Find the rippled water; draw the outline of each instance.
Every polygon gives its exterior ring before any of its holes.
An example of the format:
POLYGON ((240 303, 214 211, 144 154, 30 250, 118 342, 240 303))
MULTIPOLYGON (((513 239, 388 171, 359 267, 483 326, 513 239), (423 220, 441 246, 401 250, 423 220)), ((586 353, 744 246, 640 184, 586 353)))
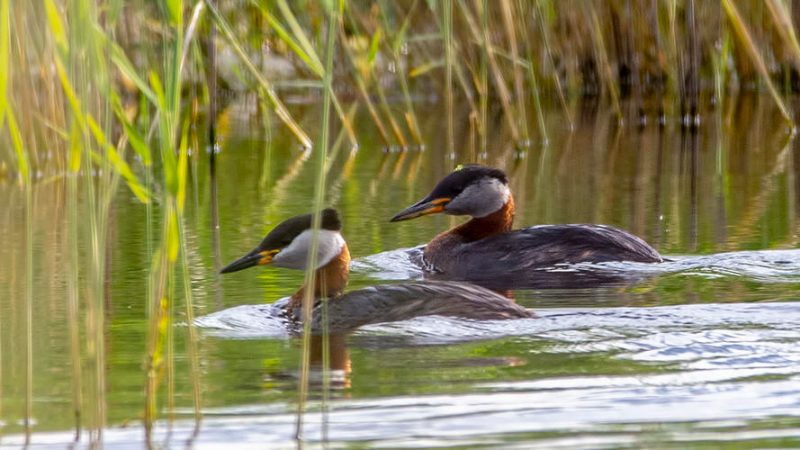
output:
MULTIPOLYGON (((305 420, 304 436, 310 441, 320 441, 324 429, 334 448, 378 442, 393 448, 450 447, 454 440, 469 448, 502 446, 513 448, 614 448, 644 445, 741 441, 761 445, 784 445, 800 439, 800 308, 797 302, 747 304, 710 304, 655 307, 555 308, 538 311, 538 319, 480 322, 432 317, 366 327, 350 337, 351 351, 405 355, 384 369, 404 364, 412 351, 422 353, 414 360, 417 371, 496 372, 498 380, 484 379, 483 374, 449 382, 464 385, 444 388, 447 394, 386 395, 375 398, 352 398, 338 394, 322 415, 319 402, 312 402, 305 420), (439 358, 422 348, 462 347, 455 357, 439 358), (476 341, 492 350, 488 353, 469 351, 476 341), (514 371, 529 374, 519 380, 514 371), (600 370, 579 373, 593 367, 600 370)), ((201 449, 222 445, 292 447, 296 416, 291 403, 277 402, 268 404, 258 403, 207 409, 203 431, 195 443, 201 449)), ((110 448, 135 447, 142 434, 133 431, 113 430, 106 437, 110 448)), ((263 331, 263 322, 255 320, 227 333, 214 333, 220 339, 254 338, 241 332, 250 327, 263 331)), ((188 438, 191 425, 178 423, 171 439, 176 444, 188 438)), ((41 441, 63 442, 64 435, 41 436, 41 441)), ((423 381, 419 372, 414 378, 393 380, 403 384, 423 381)), ((360 368, 354 360, 353 383, 357 383, 360 368)))
MULTIPOLYGON (((476 321, 435 316, 363 327, 342 339, 333 356, 338 361, 328 402, 320 397, 319 374, 315 372, 302 435, 313 447, 346 448, 800 448, 800 250, 796 250, 799 205, 796 143, 782 139, 786 131, 769 119, 775 114, 758 103, 742 105, 761 119, 762 127, 703 128, 693 148, 674 128, 613 131, 613 118, 600 114, 579 124, 575 134, 560 128, 558 110, 549 113, 550 147, 532 148, 522 155, 511 153, 501 135, 491 145, 500 151, 486 162, 507 167, 519 209, 517 224, 599 222, 626 228, 654 244, 670 261, 658 264, 614 263, 557 267, 560 272, 626 274, 620 282, 591 288, 515 290, 515 301, 537 313, 535 319, 476 321)), ((157 443, 181 449, 190 438, 195 448, 295 448, 297 381, 301 344, 287 334, 285 324, 265 313, 272 302, 295 292, 303 274, 275 268, 254 269, 220 277, 214 271, 216 257, 223 264, 250 250, 270 228, 288 216, 306 212, 313 187, 313 170, 279 132, 271 146, 245 129, 229 134, 220 157, 220 256, 213 250, 205 160, 197 158, 187 216, 192 285, 202 325, 201 356, 204 422, 195 438, 181 326, 176 329, 176 422, 160 421, 157 443)), ((355 257, 349 289, 420 279, 416 247, 458 220, 433 216, 402 224, 388 224, 391 215, 421 197, 454 163, 469 159, 465 151, 451 159, 440 151, 384 153, 365 130, 360 152, 334 160, 328 202, 343 212, 344 234, 355 257)), ((109 426, 104 435, 107 448, 142 448, 141 426, 145 317, 146 238, 141 225, 145 210, 122 190, 111 214, 110 299, 107 333, 109 426)), ((59 251, 60 191, 56 182, 36 191, 36 319, 33 448, 64 448, 71 440, 69 361, 63 297, 65 287, 59 251)), ((19 275, 0 270, 1 365, 0 446, 12 448, 21 445, 22 377, 17 303, 7 300, 23 292, 19 275)), ((15 186, 0 185, 1 194, 11 199, 7 214, 0 215, 1 259, 18 268, 23 258, 20 196, 15 186)), ((430 150, 439 141, 432 123, 430 150)))

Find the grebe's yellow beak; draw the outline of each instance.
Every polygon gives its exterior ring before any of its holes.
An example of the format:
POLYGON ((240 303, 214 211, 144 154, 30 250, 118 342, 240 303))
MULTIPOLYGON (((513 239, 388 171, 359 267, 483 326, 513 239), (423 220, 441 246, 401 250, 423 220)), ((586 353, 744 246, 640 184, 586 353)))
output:
POLYGON ((229 273, 242 270, 251 267, 258 265, 266 265, 271 263, 274 256, 281 251, 278 249, 264 250, 260 248, 257 248, 244 256, 236 260, 222 269, 219 273, 229 273))
POLYGON ((432 199, 427 197, 394 216, 391 220, 391 222, 396 222, 415 218, 431 214, 434 214, 443 212, 445 207, 451 200, 451 198, 445 197, 436 198, 432 199))

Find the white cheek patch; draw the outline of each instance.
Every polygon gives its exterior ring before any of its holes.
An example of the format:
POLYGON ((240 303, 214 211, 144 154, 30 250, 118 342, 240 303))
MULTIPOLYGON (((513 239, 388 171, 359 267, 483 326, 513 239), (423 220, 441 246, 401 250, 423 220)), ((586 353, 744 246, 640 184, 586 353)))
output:
POLYGON ((457 215, 468 215, 478 218, 484 217, 497 211, 503 207, 509 199, 510 191, 507 185, 495 178, 485 178, 467 187, 445 207, 445 212, 457 215))
MULTIPOLYGON (((301 270, 305 270, 307 266, 308 251, 311 246, 312 238, 313 234, 312 230, 306 230, 301 233, 293 240, 291 244, 280 251, 272 260, 272 264, 279 267, 301 270)), ((340 233, 335 231, 320 229, 317 252, 317 262, 316 269, 327 264, 341 252, 345 242, 340 233)))

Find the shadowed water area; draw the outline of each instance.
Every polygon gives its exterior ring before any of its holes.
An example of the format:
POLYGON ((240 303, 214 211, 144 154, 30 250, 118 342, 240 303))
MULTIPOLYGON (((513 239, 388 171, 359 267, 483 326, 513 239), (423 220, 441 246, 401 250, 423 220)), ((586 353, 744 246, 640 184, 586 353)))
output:
MULTIPOLYGON (((326 190, 326 204, 338 209, 353 260, 348 290, 423 277, 410 250, 465 219, 439 215, 390 224, 390 217, 421 198, 460 162, 478 162, 506 169, 517 206, 516 227, 553 223, 605 223, 625 229, 646 240, 670 260, 661 264, 615 263, 558 267, 554 270, 587 279, 597 272, 619 274, 618 281, 601 286, 576 282, 574 288, 516 290, 515 301, 536 312, 537 318, 501 321, 480 321, 434 316, 363 327, 345 337, 334 338, 332 393, 324 403, 315 373, 302 436, 312 444, 327 440, 332 448, 705 448, 798 447, 800 437, 800 250, 796 250, 800 207, 797 143, 767 97, 732 98, 722 110, 707 111, 697 134, 684 134, 672 121, 660 128, 652 116, 642 128, 633 116, 621 128, 613 111, 584 105, 573 110, 574 129, 561 108, 546 109, 547 144, 538 133, 527 148, 518 148, 501 132, 488 134, 488 153, 481 154, 468 118, 457 118, 455 153, 447 154, 440 105, 418 106, 426 147, 404 151, 384 148, 362 109, 357 114, 359 148, 352 152, 345 141, 333 155, 326 190)), ((204 421, 193 443, 196 448, 294 448, 300 341, 289 337, 284 326, 262 313, 268 304, 294 293, 303 281, 303 272, 267 267, 218 276, 217 269, 254 248, 267 231, 288 217, 309 212, 315 183, 313 163, 276 120, 265 135, 251 99, 235 99, 222 114, 217 172, 219 243, 215 242, 207 152, 193 148, 185 220, 189 253, 191 286, 201 325, 200 357, 204 421)), ((105 347, 109 427, 103 435, 107 448, 141 448, 148 273, 153 243, 147 241, 145 208, 122 186, 109 214, 105 347)), ((33 448, 62 448, 73 440, 69 342, 65 308, 65 180, 44 175, 33 191, 34 317, 33 448)), ((7 199, 0 213, 0 355, 0 444, 12 448, 23 443, 21 419, 24 414, 23 306, 25 246, 25 197, 15 183, 0 183, 0 198, 7 199)), ((175 333, 174 425, 159 421, 156 442, 180 449, 193 434, 192 404, 182 326, 175 333)), ((316 129, 320 111, 306 105, 292 108, 306 129, 316 129)), ((164 418, 170 409, 165 392, 158 404, 164 418)))

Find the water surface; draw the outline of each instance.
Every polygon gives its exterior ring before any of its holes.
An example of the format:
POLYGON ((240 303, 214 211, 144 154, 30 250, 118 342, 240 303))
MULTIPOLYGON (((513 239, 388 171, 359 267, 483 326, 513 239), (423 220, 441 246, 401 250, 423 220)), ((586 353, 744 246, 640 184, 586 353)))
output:
MULTIPOLYGON (((393 224, 387 219, 422 196, 458 163, 477 161, 507 169, 518 208, 517 226, 545 223, 606 223, 626 229, 649 241, 672 261, 656 265, 620 263, 578 268, 640 274, 636 282, 576 289, 526 290, 514 292, 517 302, 536 311, 537 319, 484 322, 435 317, 364 327, 343 340, 344 367, 335 374, 330 401, 323 403, 316 383, 305 419, 304 438, 311 442, 329 441, 331 448, 453 447, 466 448, 637 448, 800 447, 800 251, 795 250, 798 234, 798 151, 769 100, 755 97, 733 102, 720 122, 711 111, 696 135, 683 135, 675 125, 621 126, 610 111, 583 112, 571 130, 560 108, 546 111, 547 145, 539 132, 521 149, 501 133, 490 136, 488 153, 475 152, 469 129, 459 130, 455 154, 447 154, 437 104, 420 105, 426 147, 404 151, 382 145, 365 114, 358 124, 359 150, 342 147, 333 161, 327 182, 327 204, 340 210, 354 262, 350 288, 419 278, 420 274, 399 249, 415 247, 461 219, 440 216, 393 224)), ((253 248, 268 230, 289 216, 308 212, 314 187, 314 164, 281 127, 260 134, 259 120, 234 101, 229 109, 218 161, 219 255, 215 254, 206 153, 193 151, 186 219, 192 289, 199 316, 241 305, 261 305, 292 294, 302 282, 302 273, 273 268, 253 269, 219 277, 214 270, 253 248)), ((198 448, 293 448, 300 343, 270 328, 249 308, 230 329, 203 330, 200 346, 204 421, 193 443, 198 448)), ((157 246, 145 233, 146 208, 122 187, 110 211, 106 345, 109 428, 104 435, 108 448, 141 448, 143 400, 148 246, 157 246)), ((34 195, 34 448, 63 448, 72 440, 70 362, 65 305, 64 182, 57 178, 36 184, 34 195)), ((8 199, 0 213, 0 338, 1 362, 0 445, 13 447, 21 443, 25 375, 22 331, 25 247, 24 196, 15 184, 0 184, 0 198, 8 199)), ((179 449, 194 430, 183 327, 176 328, 175 422, 168 434, 166 421, 159 423, 158 440, 179 449)), ((319 112, 309 107, 296 107, 306 129, 313 129, 319 112)))

